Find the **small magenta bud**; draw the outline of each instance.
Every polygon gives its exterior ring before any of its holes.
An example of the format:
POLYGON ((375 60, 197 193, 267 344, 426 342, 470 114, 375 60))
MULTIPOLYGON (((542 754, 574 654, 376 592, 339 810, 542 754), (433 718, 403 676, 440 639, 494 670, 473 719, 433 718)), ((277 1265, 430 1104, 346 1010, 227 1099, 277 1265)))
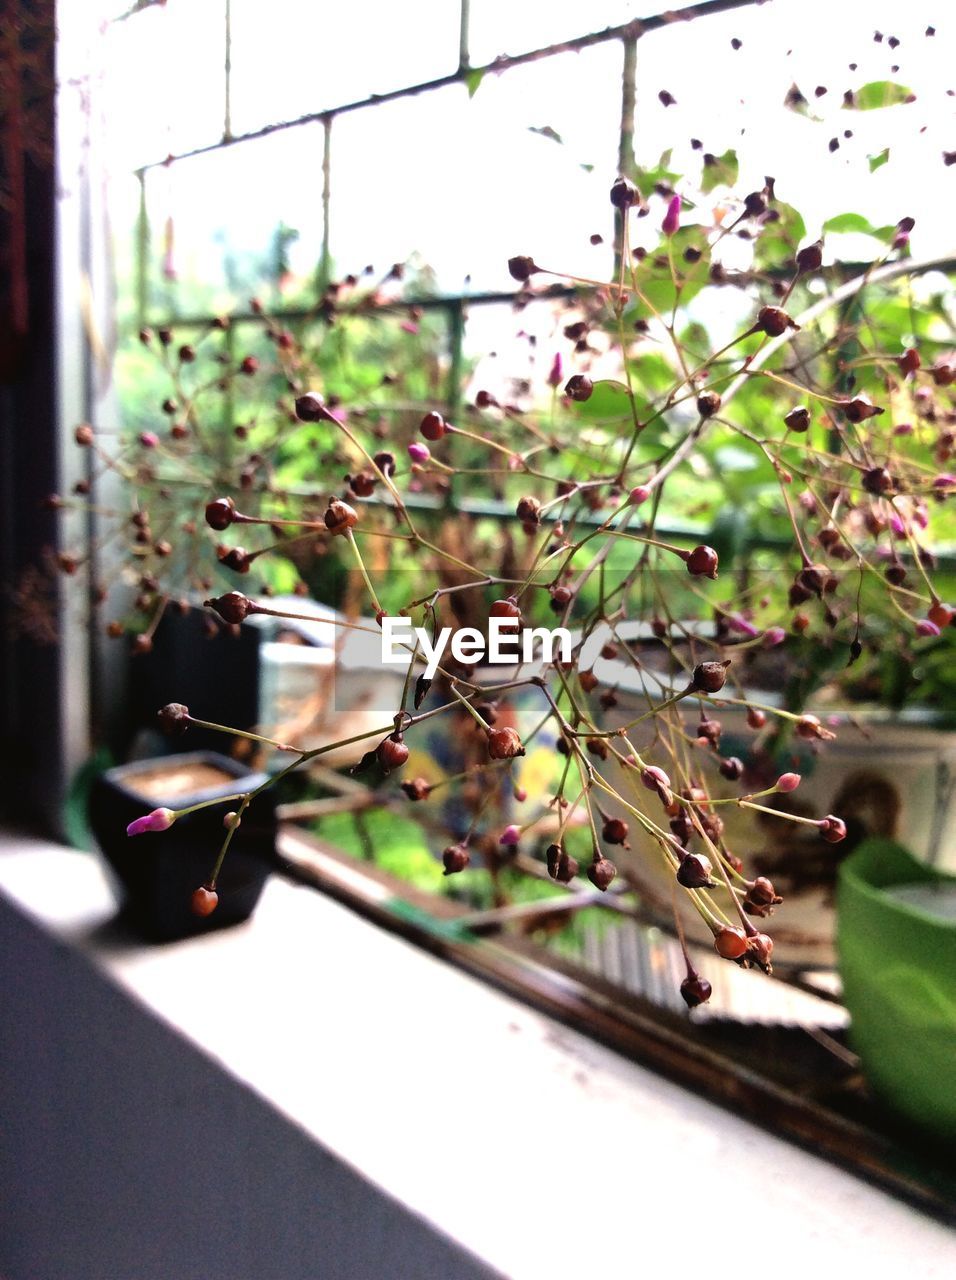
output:
POLYGON ((679 196, 675 194, 670 199, 661 227, 662 232, 666 236, 672 236, 679 229, 681 201, 679 196))
POLYGON ((156 447, 160 444, 159 437, 153 432, 145 431, 139 434, 139 441, 142 447, 151 449, 156 447))
POLYGON ((172 825, 176 818, 175 812, 168 808, 156 808, 148 814, 136 819, 127 826, 127 836, 134 836, 149 832, 161 832, 166 830, 172 825))
POLYGON ((509 824, 503 831, 499 839, 499 844, 503 846, 517 846, 520 840, 520 828, 514 824, 509 824))
POLYGON ((915 630, 917 635, 921 637, 931 637, 936 638, 940 636, 941 632, 940 627, 935 623, 928 619, 920 619, 916 624, 915 630))
POLYGON ((767 629, 764 633, 762 640, 764 647, 770 648, 775 647, 783 643, 786 639, 786 631, 778 625, 767 629))
POLYGON ((638 505, 646 501, 650 498, 652 493, 651 489, 643 485, 633 487, 629 494, 629 502, 633 505, 638 505))
POLYGON ((560 385, 563 375, 563 360, 560 352, 556 352, 547 379, 547 383, 551 388, 556 388, 560 385))
POLYGON ((428 446, 420 442, 412 442, 407 447, 408 453, 413 462, 421 464, 425 463, 430 460, 431 455, 428 446))

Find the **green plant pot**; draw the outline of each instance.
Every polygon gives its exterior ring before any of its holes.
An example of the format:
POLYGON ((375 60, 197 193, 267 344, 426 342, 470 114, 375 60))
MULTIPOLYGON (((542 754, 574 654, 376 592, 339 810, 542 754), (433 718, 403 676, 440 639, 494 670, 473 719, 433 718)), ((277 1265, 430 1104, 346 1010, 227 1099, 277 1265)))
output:
POLYGON ((956 887, 956 878, 917 861, 904 847, 889 839, 866 839, 840 868, 838 890, 838 947, 845 1002, 851 1017, 851 1039, 874 1090, 897 1112, 938 1139, 956 1139, 956 920, 943 918, 919 906, 894 899, 887 891, 902 885, 956 887))

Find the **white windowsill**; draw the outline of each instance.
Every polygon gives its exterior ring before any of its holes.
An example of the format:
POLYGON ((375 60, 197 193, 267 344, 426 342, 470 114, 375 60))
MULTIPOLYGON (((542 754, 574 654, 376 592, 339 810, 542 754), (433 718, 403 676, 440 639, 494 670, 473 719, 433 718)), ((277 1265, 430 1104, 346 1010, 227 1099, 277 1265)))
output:
MULTIPOLYGON (((61 947, 80 951, 100 973, 347 1165, 488 1265, 512 1277, 617 1280, 667 1260, 671 1275, 706 1275, 750 1244, 769 1249, 775 1277, 848 1274, 895 1278, 916 1266, 922 1278, 956 1273, 956 1235, 903 1203, 677 1087, 364 921, 316 891, 273 876, 250 923, 200 939, 155 948, 119 946, 99 927, 114 914, 110 892, 96 859, 49 844, 6 840, 0 862, 0 894, 61 947)), ((383 1259, 381 1276, 415 1275, 383 1259)), ((296 1213, 295 1187, 287 1189, 290 1215, 296 1213)))

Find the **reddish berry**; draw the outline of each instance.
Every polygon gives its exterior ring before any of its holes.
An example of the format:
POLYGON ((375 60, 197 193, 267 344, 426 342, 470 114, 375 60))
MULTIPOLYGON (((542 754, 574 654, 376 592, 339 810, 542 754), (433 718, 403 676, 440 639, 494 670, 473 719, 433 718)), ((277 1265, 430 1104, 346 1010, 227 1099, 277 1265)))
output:
POLYGON ((231 497, 221 497, 208 502, 205 508, 205 519, 208 526, 218 531, 225 530, 233 522, 236 512, 235 503, 231 497))
POLYGON ((253 602, 240 592, 233 591, 216 598, 204 601, 205 606, 214 609, 225 622, 232 624, 240 623, 251 613, 257 612, 257 608, 253 602))
POLYGON ((714 948, 723 959, 737 960, 743 957, 748 951, 748 940, 742 929, 734 927, 725 926, 720 928, 714 936, 714 948))
POLYGON ((493 602, 490 607, 489 612, 490 616, 511 622, 512 626, 506 629, 515 629, 519 627, 521 619, 521 610, 514 596, 510 596, 493 602))
POLYGON ((252 376, 259 370, 259 361, 254 355, 248 355, 242 359, 239 368, 240 373, 245 376, 252 376))
POLYGON ((602 837, 608 844, 623 845, 627 839, 629 829, 626 821, 615 817, 605 819, 602 831, 602 837))
POLYGON ((688 1008, 694 1008, 707 1002, 712 994, 712 987, 710 983, 694 971, 689 971, 687 977, 680 983, 680 993, 688 1008))
POLYGON ((409 749, 400 736, 394 734, 388 736, 380 742, 376 751, 377 758, 384 772, 388 773, 403 766, 409 757, 409 749))
POLYGON ((766 723, 766 714, 758 708, 749 708, 746 717, 748 725, 751 729, 759 730, 765 727, 766 723))
POLYGON ((422 418, 420 425, 420 432, 425 439, 434 442, 440 440, 446 433, 447 427, 443 416, 435 411, 431 411, 422 418))
POLYGON ((507 759, 525 755, 525 749, 516 730, 510 727, 492 728, 488 733, 488 751, 491 759, 507 759))
POLYGON ((539 500, 531 496, 524 496, 519 501, 516 508, 516 514, 519 520, 526 524, 535 525, 539 523, 540 518, 541 504, 539 500))
POLYGON ((719 561, 717 552, 711 547, 704 545, 699 545, 692 550, 687 557, 686 562, 687 569, 691 576, 705 576, 713 579, 717 577, 719 561))
POLYGON ((772 939, 764 933, 756 933, 749 936, 749 949, 760 968, 769 973, 772 967, 770 962, 774 944, 772 939))
POLYGON ((219 899, 218 894, 215 889, 207 886, 201 886, 192 893, 190 904, 192 913, 199 917, 208 917, 216 910, 219 899))
POLYGON ((928 618, 938 627, 942 629, 950 625, 956 615, 956 611, 950 606, 937 600, 931 607, 928 612, 928 618))

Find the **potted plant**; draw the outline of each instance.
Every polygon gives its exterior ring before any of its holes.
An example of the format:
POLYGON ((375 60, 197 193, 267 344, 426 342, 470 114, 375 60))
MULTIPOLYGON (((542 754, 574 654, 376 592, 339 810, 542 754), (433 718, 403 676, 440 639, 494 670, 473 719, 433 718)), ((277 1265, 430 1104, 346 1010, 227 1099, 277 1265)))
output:
MULTIPOLYGON (((774 943, 764 923, 782 901, 777 884, 745 855, 730 818, 741 813, 784 824, 821 858, 848 835, 842 814, 792 800, 802 784, 793 749, 824 751, 836 733, 827 720, 835 671, 880 665, 879 635, 892 634, 911 672, 951 647, 952 596, 931 548, 951 530, 952 385, 956 376, 942 301, 901 310, 897 292, 930 266, 910 260, 910 213, 888 228, 870 227, 871 260, 848 265, 831 252, 832 225, 809 231, 769 178, 761 189, 712 199, 714 157, 703 156, 700 174, 628 171, 609 186, 616 231, 616 271, 604 282, 571 277, 523 252, 509 260, 518 311, 532 305, 549 316, 548 359, 539 366, 529 332, 527 374, 503 390, 468 384, 447 398, 420 303, 350 277, 327 287, 313 312, 294 320, 251 305, 256 334, 237 351, 226 316, 196 334, 142 328, 136 359, 152 361, 156 403, 116 449, 93 423, 77 428, 76 442, 122 479, 130 499, 116 523, 138 591, 133 612, 103 622, 141 658, 167 609, 201 607, 211 632, 241 628, 252 618, 299 622, 297 609, 274 593, 323 596, 340 611, 341 630, 382 639, 387 619, 405 618, 416 628, 395 702, 374 726, 309 747, 262 727, 228 730, 281 756, 275 780, 350 748, 357 768, 424 809, 460 795, 467 819, 446 829, 435 851, 448 878, 481 864, 495 874, 522 850, 560 885, 585 877, 600 891, 650 861, 662 867, 677 915, 690 917, 728 962, 771 970, 774 943), (480 654, 502 628, 523 636, 531 627, 569 634, 571 648, 501 666, 497 675, 478 674, 480 654), (411 752, 441 722, 462 761, 440 777, 410 773, 411 752), (731 299, 712 333, 699 320, 694 302, 712 292, 731 299), (756 658, 777 654, 772 699, 754 697, 756 658), (753 735, 752 761, 726 751, 733 716, 753 735), (529 795, 521 765, 540 744, 545 763, 529 795), (343 362, 342 344, 353 330, 375 358, 343 362), (381 373, 381 333, 389 333, 401 367, 381 373), (745 269, 727 252, 732 233, 751 247, 745 269), (468 629, 470 657, 438 643, 468 629), (540 710, 526 726, 515 710, 522 698, 540 710), (650 626, 649 646, 634 648, 634 624, 650 626), (637 674, 625 702, 620 665, 637 674), (229 429, 216 430, 226 398, 229 429)), ((246 823, 264 794, 259 783, 245 787, 229 821, 246 823)), ((682 992, 691 1007, 709 995, 689 959, 682 992)), ((160 712, 178 727, 207 723, 201 705, 160 712)), ((63 551, 62 572, 76 573, 80 558, 63 551)), ((215 892, 217 874, 193 887, 215 892)))

